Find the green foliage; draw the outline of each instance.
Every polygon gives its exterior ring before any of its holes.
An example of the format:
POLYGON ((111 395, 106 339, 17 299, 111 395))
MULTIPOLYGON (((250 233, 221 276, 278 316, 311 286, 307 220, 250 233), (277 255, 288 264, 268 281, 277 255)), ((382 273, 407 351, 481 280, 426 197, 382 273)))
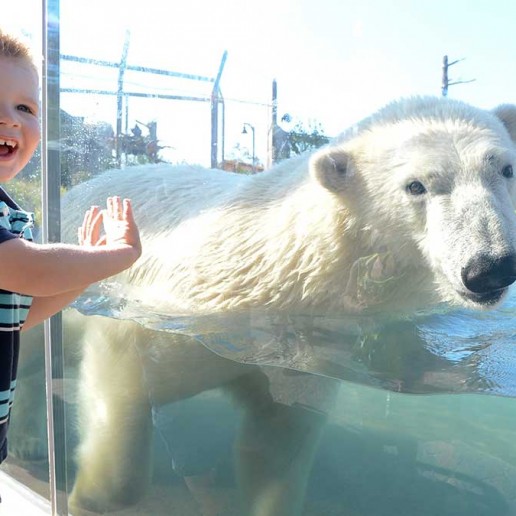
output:
POLYGON ((156 163, 153 158, 149 157, 147 154, 143 154, 131 155, 127 154, 125 164, 127 166, 135 166, 156 163))
POLYGON ((330 139, 325 135, 321 123, 314 121, 310 121, 306 126, 301 122, 296 124, 294 128, 288 133, 288 139, 292 153, 297 154, 301 154, 307 151, 316 149, 328 143, 330 139))
POLYGON ((73 116, 61 109, 60 116, 60 137, 59 141, 61 170, 61 183, 64 187, 69 188, 106 170, 115 166, 115 161, 113 156, 114 144, 114 136, 112 127, 106 123, 100 122, 90 123, 84 121, 83 117, 73 116))
POLYGON ((5 188, 8 193, 17 203, 20 207, 26 211, 33 212, 35 215, 36 224, 40 225, 42 220, 41 213, 41 182, 39 177, 32 179, 16 179, 10 182, 5 188))

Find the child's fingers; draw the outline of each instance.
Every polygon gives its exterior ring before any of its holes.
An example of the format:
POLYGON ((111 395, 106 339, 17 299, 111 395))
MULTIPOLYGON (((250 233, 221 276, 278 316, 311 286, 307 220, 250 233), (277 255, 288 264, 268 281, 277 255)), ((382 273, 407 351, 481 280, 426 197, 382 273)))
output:
POLYGON ((125 244, 134 245, 139 244, 139 237, 138 232, 134 218, 131 203, 129 199, 123 199, 118 196, 111 196, 106 199, 106 209, 102 211, 102 217, 105 235, 106 235, 105 243, 109 244, 121 242, 125 244))
POLYGON ((126 198, 123 201, 123 216, 124 220, 128 220, 129 221, 134 222, 134 217, 131 200, 126 198))
POLYGON ((102 212, 97 208, 93 213, 94 217, 92 220, 90 225, 89 238, 92 245, 96 245, 100 238, 102 226, 103 218, 102 212))
POLYGON ((94 245, 100 236, 101 224, 101 218, 100 211, 98 206, 93 206, 86 211, 83 220, 82 226, 78 228, 78 240, 81 245, 94 245))
POLYGON ((112 216, 113 210, 113 199, 112 197, 108 197, 106 201, 106 206, 107 206, 106 210, 105 210, 108 216, 112 216))
POLYGON ((113 219, 117 220, 121 220, 123 213, 122 204, 121 200, 119 196, 113 196, 108 198, 107 203, 108 208, 108 212, 113 219))
POLYGON ((91 211, 93 207, 92 207, 85 211, 83 219, 82 226, 83 228, 87 228, 89 226, 92 216, 92 215, 91 211))
POLYGON ((100 208, 97 206, 91 206, 89 210, 85 213, 84 223, 83 224, 87 227, 91 226, 91 225, 100 212, 100 208))
POLYGON ((89 222, 91 218, 90 210, 87 210, 84 215, 82 224, 78 229, 78 240, 80 245, 84 245, 85 242, 87 237, 87 229, 89 225, 89 222))

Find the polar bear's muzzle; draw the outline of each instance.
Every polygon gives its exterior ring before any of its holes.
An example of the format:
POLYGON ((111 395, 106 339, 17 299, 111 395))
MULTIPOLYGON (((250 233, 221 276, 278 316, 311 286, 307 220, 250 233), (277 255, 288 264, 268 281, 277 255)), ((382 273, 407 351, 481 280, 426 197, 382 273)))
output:
POLYGON ((466 266, 461 269, 461 277, 463 284, 467 291, 462 293, 463 296, 475 303, 483 305, 491 305, 495 304, 501 300, 510 285, 516 281, 516 254, 508 254, 501 256, 493 256, 485 254, 480 254, 473 257, 466 266))

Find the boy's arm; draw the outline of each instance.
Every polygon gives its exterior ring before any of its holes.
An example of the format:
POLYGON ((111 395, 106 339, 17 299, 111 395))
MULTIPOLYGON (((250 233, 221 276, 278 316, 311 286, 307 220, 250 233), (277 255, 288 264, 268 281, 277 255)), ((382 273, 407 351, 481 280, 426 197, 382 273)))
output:
POLYGON ((77 289, 118 273, 132 265, 139 255, 131 246, 123 245, 96 247, 88 247, 59 244, 40 245, 27 242, 21 239, 15 239, 2 243, 0 249, 0 258, 2 262, 0 269, 0 284, 3 290, 39 297, 54 296, 61 293, 77 289))
POLYGON ((26 320, 22 328, 22 331, 26 331, 39 324, 48 318, 57 313, 67 306, 79 296, 85 289, 87 287, 76 290, 50 297, 38 297, 34 298, 26 320))
POLYGON ((38 297, 52 297, 68 292, 79 290, 90 284, 116 274, 131 266, 141 254, 141 247, 138 230, 133 215, 129 200, 124 200, 123 206, 119 198, 108 198, 108 209, 100 216, 92 217, 99 209, 88 210, 85 219, 90 219, 80 230, 81 245, 52 244, 42 245, 19 239, 8 240, 0 245, 0 285, 2 289, 38 297), (103 218, 106 236, 100 238, 98 230, 103 218))
MULTIPOLYGON (((79 251, 86 249, 91 252, 96 249, 95 254, 103 258, 103 254, 98 252, 100 248, 94 246, 103 246, 106 251, 117 245, 123 244, 132 248, 138 257, 141 252, 141 246, 139 240, 139 234, 132 213, 130 202, 126 200, 122 205, 118 197, 108 198, 106 211, 101 212, 97 206, 91 207, 85 214, 83 223, 78 232, 78 238, 80 246, 68 246, 67 250, 79 251), (101 235, 101 227, 103 221, 106 235, 101 235)), ((90 283, 85 283, 79 287, 54 295, 41 295, 34 298, 22 331, 26 331, 47 319, 67 306, 81 294, 90 283)), ((65 281, 64 286, 72 284, 66 275, 60 275, 60 279, 65 281)), ((98 271, 103 276, 105 272, 98 271)), ((115 265, 120 263, 118 258, 115 265)), ((52 289, 56 287, 54 283, 52 289)))

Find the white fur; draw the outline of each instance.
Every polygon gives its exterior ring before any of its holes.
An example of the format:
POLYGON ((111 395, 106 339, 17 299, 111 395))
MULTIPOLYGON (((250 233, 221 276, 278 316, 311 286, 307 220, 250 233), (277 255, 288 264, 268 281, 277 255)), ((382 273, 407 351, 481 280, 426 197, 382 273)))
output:
MULTIPOLYGON (((478 308, 478 304, 464 297, 460 273, 470 258, 484 249, 494 253, 516 252, 515 180, 505 179, 499 172, 505 164, 516 163, 515 145, 500 120, 491 113, 449 100, 422 98, 395 103, 359 125, 357 129, 315 154, 290 160, 261 175, 245 176, 196 167, 161 165, 113 171, 73 189, 65 202, 72 206, 100 203, 108 192, 132 198, 143 236, 144 254, 138 264, 118 280, 131 286, 130 295, 160 310, 192 313, 236 311, 250 308, 317 313, 341 313, 348 310, 371 311, 425 307, 440 301, 478 308), (353 284, 353 265, 363 258, 374 256, 392 265, 379 273, 379 280, 386 280, 384 290, 370 297, 353 284), (406 184, 412 180, 422 181, 430 191, 420 199, 406 194, 406 184), (336 162, 343 168, 339 174, 330 164, 336 162)), ((80 209, 65 210, 64 228, 75 228, 79 223, 80 209)))

